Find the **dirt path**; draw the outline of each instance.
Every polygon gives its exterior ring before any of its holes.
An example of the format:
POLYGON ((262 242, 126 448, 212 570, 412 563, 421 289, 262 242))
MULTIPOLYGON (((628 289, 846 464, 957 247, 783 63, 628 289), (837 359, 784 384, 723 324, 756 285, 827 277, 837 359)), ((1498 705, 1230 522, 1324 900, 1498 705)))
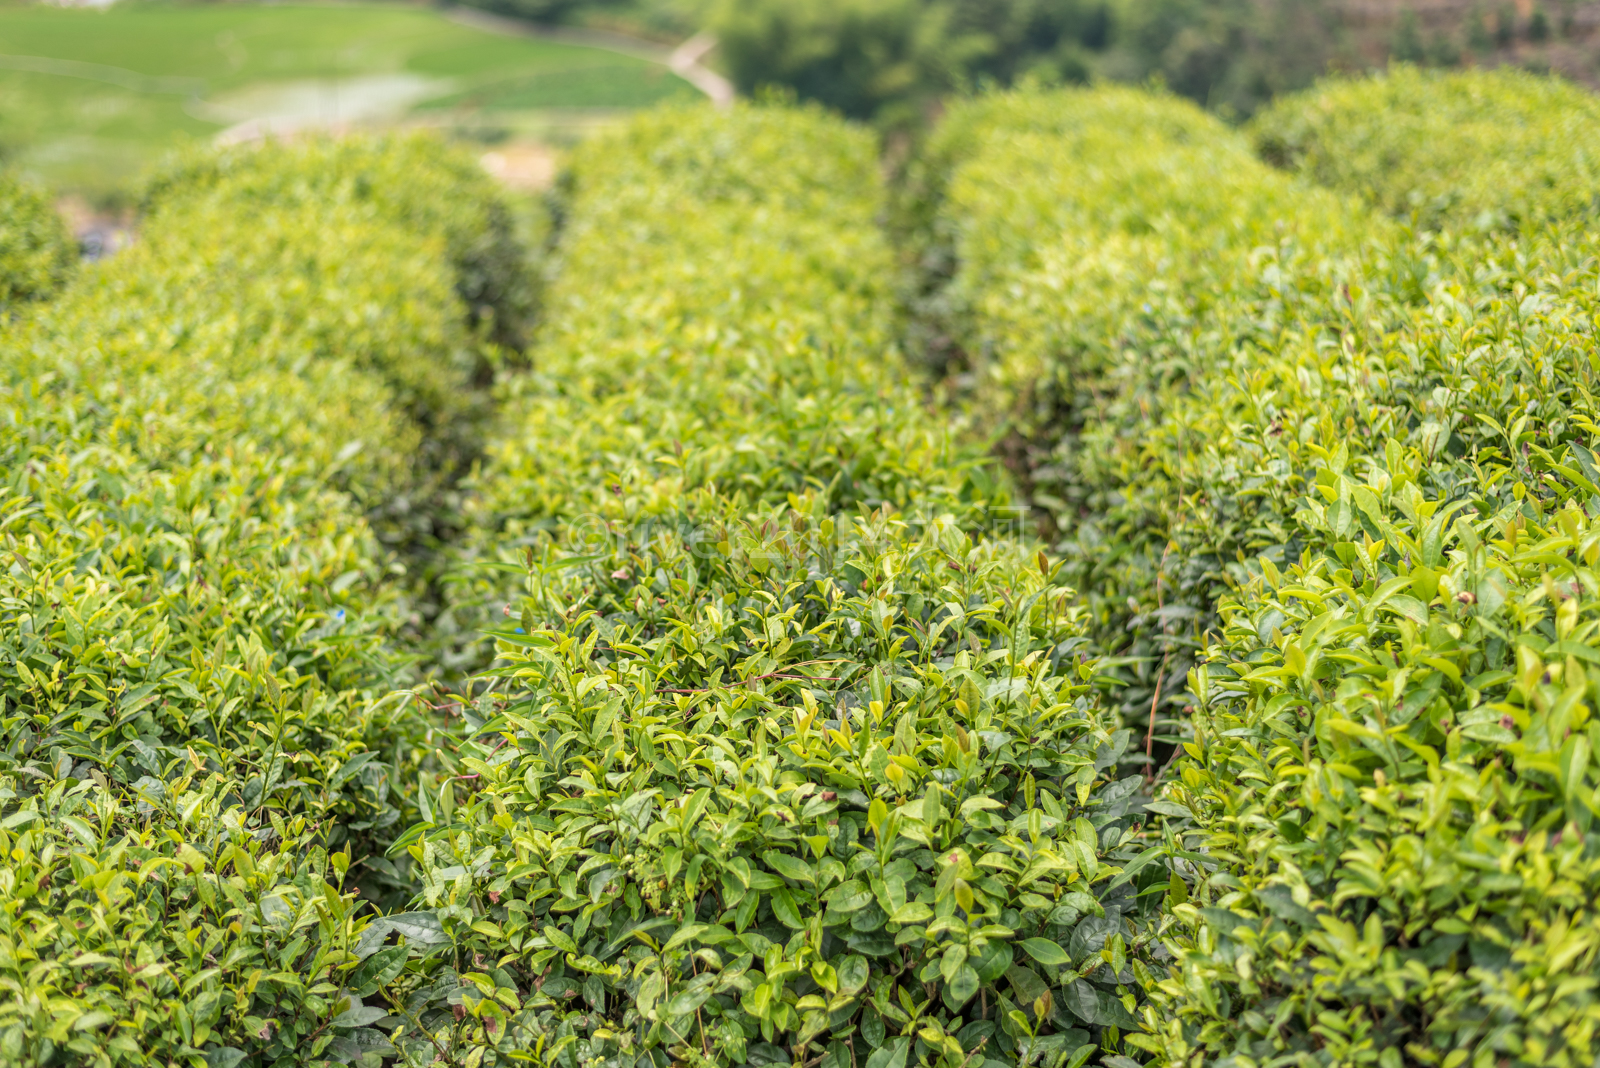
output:
POLYGON ((480 158, 481 165, 494 177, 511 189, 527 192, 543 191, 553 185, 558 171, 558 155, 550 145, 538 142, 524 141, 506 144, 484 153, 480 158))
POLYGON ((674 73, 705 93, 717 107, 725 107, 731 104, 735 97, 734 86, 727 79, 702 65, 702 60, 716 47, 717 38, 708 32, 703 31, 685 41, 670 54, 669 65, 674 73))

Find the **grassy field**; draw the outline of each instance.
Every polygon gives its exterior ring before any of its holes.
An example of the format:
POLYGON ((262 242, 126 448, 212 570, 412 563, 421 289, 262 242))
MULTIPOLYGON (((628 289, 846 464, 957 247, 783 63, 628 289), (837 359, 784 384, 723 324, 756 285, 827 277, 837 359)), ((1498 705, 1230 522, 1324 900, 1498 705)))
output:
POLYGON ((559 110, 633 108, 694 91, 657 62, 579 44, 507 35, 455 22, 443 11, 405 5, 191 5, 126 2, 102 11, 23 5, 0 5, 0 151, 8 162, 52 186, 100 200, 116 197, 155 157, 184 138, 207 138, 246 122, 284 130, 308 125, 425 122, 489 138, 547 128, 559 110))

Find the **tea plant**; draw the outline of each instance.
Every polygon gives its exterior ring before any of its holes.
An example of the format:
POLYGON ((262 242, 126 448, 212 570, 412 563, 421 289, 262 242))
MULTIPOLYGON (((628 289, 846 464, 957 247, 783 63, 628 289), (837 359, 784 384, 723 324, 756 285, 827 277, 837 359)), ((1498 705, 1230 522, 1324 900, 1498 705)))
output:
POLYGON ((470 154, 442 151, 436 139, 422 135, 391 135, 380 138, 303 138, 289 144, 249 145, 188 151, 173 156, 146 184, 142 201, 145 212, 201 194, 220 193, 245 213, 263 208, 357 206, 385 223, 442 240, 458 293, 472 322, 512 356, 524 345, 533 309, 526 251, 517 242, 510 208, 497 188, 470 154))
MULTIPOLYGON (((573 173, 592 176, 561 208, 565 229, 533 371, 500 386, 501 428, 466 508, 478 532, 462 542, 454 609, 438 626, 472 644, 519 587, 478 562, 519 565, 526 549, 544 544, 549 535, 603 540, 608 524, 672 523, 702 486, 770 503, 814 487, 836 508, 922 505, 929 512, 950 511, 971 526, 1015 523, 1008 496, 977 450, 965 450, 915 403, 907 378, 890 349, 892 258, 874 224, 883 199, 867 137, 805 112, 756 111, 736 131, 699 116, 700 141, 686 132, 686 115, 668 110, 578 151, 573 173), (644 183, 625 170, 594 162, 612 156, 648 160, 658 176, 644 183), (833 222, 844 211, 851 225, 833 222)), ((473 643, 461 661, 482 664, 487 650, 473 643)))
POLYGON ((26 302, 50 296, 66 282, 77 259, 76 247, 66 227, 43 192, 9 175, 0 175, 0 317, 26 302))
POLYGON ((487 577, 460 583, 462 618, 493 608, 498 657, 486 690, 465 705, 450 778, 429 779, 423 818, 396 843, 425 882, 411 915, 430 917, 426 938, 410 920, 356 950, 379 969, 403 1058, 457 1063, 670 1064, 1070 1064, 1119 1052, 1149 972, 1150 896, 1168 877, 1144 850, 1136 777, 1113 775, 1130 735, 1097 701, 1095 661, 1083 657, 1080 615, 1052 563, 1004 531, 1004 492, 898 369, 883 297, 892 281, 890 253, 872 225, 882 200, 866 136, 812 110, 741 107, 655 113, 578 151, 564 196, 566 227, 533 374, 506 389, 505 428, 476 481, 478 526, 462 559, 487 577))
MULTIPOLYGON (((1196 559, 1216 562, 1194 605, 1221 617, 1209 635, 1197 633, 1176 760, 1156 803, 1172 865, 1163 942, 1175 957, 1129 1042, 1168 1064, 1578 1064, 1593 1061, 1593 866, 1585 858, 1595 770, 1588 730, 1587 548, 1597 487, 1587 437, 1594 428, 1589 334, 1596 269, 1594 240, 1581 221, 1506 234, 1445 232, 1423 240, 1349 210, 1347 274, 1328 276, 1341 231, 1314 227, 1315 217, 1340 218, 1332 203, 1237 163, 1207 172, 1190 144, 1147 140, 1116 149, 975 157, 948 185, 949 205, 966 204, 963 178, 991 174, 995 201, 1035 187, 999 183, 1027 158, 1047 159, 1062 200, 1094 196, 1093 212, 1128 229, 1047 273, 1038 266, 1062 238, 1026 210, 997 209, 965 221, 970 234, 1052 234, 994 258, 1023 268, 977 290, 975 323, 1030 324, 1029 299, 1060 314, 1070 337, 1129 347, 1143 365, 1108 386, 1067 378, 1100 394, 1066 436, 1089 456, 1067 471, 1067 485, 1110 502, 1084 511, 1116 517, 1143 500, 1166 566, 1196 559), (1270 232, 1324 242, 1320 258, 1275 257, 1259 236, 1232 246, 1227 237, 1264 211, 1270 232), (1106 455, 1122 459, 1110 481, 1093 477, 1106 455), (1185 329, 1149 330, 1168 307, 1185 329), (1164 352, 1180 353, 1164 379, 1164 352), (1096 171, 1125 177, 1099 186, 1096 171)), ((1023 331, 994 355, 1031 375, 1079 376, 1097 366, 1088 344, 1030 347, 1023 331)), ((1516 131, 1483 153, 1459 152, 1451 172, 1468 177, 1520 158, 1516 131)), ((1063 430, 1017 420, 1022 450, 1063 430)))
POLYGON ((1600 146, 1595 133, 1600 104, 1588 90, 1565 81, 1503 67, 1490 70, 1429 71, 1401 65, 1373 78, 1328 79, 1303 92, 1277 100, 1254 119, 1249 132, 1262 158, 1318 183, 1364 199, 1381 210, 1425 228, 1513 229, 1594 214, 1600 194, 1600 146))
MULTIPOLYGON (((3 343, 0 521, 8 565, 0 575, 0 834, 0 1049, 11 1064, 299 1065, 372 1059, 387 1046, 352 990, 366 980, 351 949, 366 922, 353 900, 404 880, 391 862, 369 855, 411 818, 405 793, 426 761, 426 725, 386 695, 409 676, 390 639, 405 616, 396 566, 362 515, 436 477, 427 467, 439 416, 462 416, 478 348, 441 235, 353 200, 256 203, 219 185, 153 211, 135 247, 88 269, 54 302, 16 324, 3 343)), ((256 172, 298 167, 297 150, 258 150, 256 172)))
POLYGON ((956 268, 938 296, 946 331, 964 351, 977 422, 1022 481, 1037 519, 1066 559, 1068 579, 1084 593, 1095 650, 1120 660, 1123 711, 1143 739, 1182 703, 1181 683, 1239 550, 1253 553, 1285 541, 1281 526, 1258 514, 1252 486, 1208 482, 1229 472, 1197 472, 1189 456, 1207 442, 1174 419, 1173 400, 1273 359, 1281 346, 1328 344, 1345 325, 1344 293, 1393 284, 1377 241, 1385 231, 1351 203, 1300 188, 1252 160, 1242 140, 1186 102, 1133 90, 1018 92, 978 98, 953 111, 928 151, 923 231, 948 247, 956 268), (1215 527, 1202 542, 1176 543, 1174 529, 1194 511, 1215 513, 1215 527))
MULTIPOLYGON (((1232 446, 1212 457, 1262 486, 1262 511, 1282 517, 1294 550, 1253 561, 1221 608, 1226 625, 1191 678, 1195 734, 1162 801, 1171 831, 1219 863, 1174 892, 1176 970, 1154 989, 1146 1045, 1166 1061, 1235 1057, 1235 1063, 1354 1064, 1584 1064, 1593 1061, 1594 865, 1587 855, 1596 781, 1587 674, 1594 660, 1588 571, 1595 495, 1592 320, 1597 265, 1595 239, 1582 219, 1502 235, 1440 235, 1431 246, 1441 268, 1424 304, 1352 322, 1339 351, 1284 350, 1277 365, 1215 391, 1197 428, 1232 446)), ((1465 183, 1520 153, 1516 130, 1458 167, 1465 183)))

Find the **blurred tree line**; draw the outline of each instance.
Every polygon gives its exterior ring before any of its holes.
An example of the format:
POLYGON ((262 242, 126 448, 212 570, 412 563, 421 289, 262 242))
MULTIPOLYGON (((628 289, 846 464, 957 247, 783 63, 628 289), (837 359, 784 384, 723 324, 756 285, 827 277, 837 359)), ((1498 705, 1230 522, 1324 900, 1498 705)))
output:
POLYGON ((1459 25, 1423 27, 1405 0, 1394 0, 1390 28, 1373 33, 1347 26, 1341 0, 464 0, 475 5, 541 21, 579 21, 671 36, 710 28, 720 39, 719 64, 745 94, 776 86, 822 102, 850 116, 892 126, 916 125, 946 93, 989 83, 1008 84, 1027 77, 1044 82, 1085 82, 1097 78, 1141 83, 1154 79, 1224 115, 1245 118, 1276 94, 1301 88, 1332 68, 1360 69, 1391 59, 1447 66, 1468 62, 1518 62, 1537 67, 1543 60, 1521 54, 1571 32, 1575 0, 1536 0, 1525 18, 1502 0, 1471 7, 1459 25))
POLYGON ((818 99, 854 117, 898 124, 914 120, 928 104, 949 91, 986 82, 1006 84, 1027 76, 1045 82, 1085 82, 1096 76, 1139 83, 1157 77, 1175 91, 1221 111, 1247 115, 1274 94, 1306 85, 1339 58, 1344 35, 1324 0, 806 0, 734 0, 717 9, 715 25, 725 67, 742 90, 769 83, 793 87, 801 96, 818 99))

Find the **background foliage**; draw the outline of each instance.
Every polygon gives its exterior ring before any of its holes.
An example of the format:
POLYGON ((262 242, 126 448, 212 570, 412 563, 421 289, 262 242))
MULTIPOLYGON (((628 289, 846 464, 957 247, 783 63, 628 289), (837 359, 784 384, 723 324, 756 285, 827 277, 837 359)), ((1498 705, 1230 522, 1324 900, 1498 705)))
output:
POLYGON ((76 250, 63 222, 54 210, 43 191, 30 186, 8 174, 0 176, 0 315, 4 315, 22 302, 48 297, 63 284, 70 275, 76 256, 76 250))
POLYGON ((952 94, 985 83, 1007 86, 1025 78, 1048 83, 1087 83, 1095 78, 1139 85, 1154 81, 1228 118, 1246 118, 1279 94, 1300 90, 1330 71, 1366 71, 1397 62, 1441 68, 1500 66, 1550 72, 1593 85, 1600 24, 1588 0, 1528 4, 1451 2, 1420 5, 1388 0, 1355 5, 1327 0, 834 0, 806 5, 756 0, 484 0, 484 6, 541 21, 616 28, 676 40, 707 29, 721 40, 717 60, 746 93, 773 85, 895 129, 925 124, 952 94))
POLYGON ((1597 103, 1593 94, 1569 83, 1515 71, 1446 73, 1399 66, 1378 77, 1326 81, 1307 93, 1282 98, 1255 119, 1249 131, 1260 155, 1271 163, 1369 201, 1374 207, 1428 229, 1444 225, 1479 229, 1533 227, 1591 214, 1596 207, 1597 185, 1594 134, 1597 103))
POLYGON ((959 0, 931 3, 926 0, 840 0, 803 6, 742 0, 724 5, 715 20, 722 59, 735 83, 748 92, 770 84, 790 88, 803 98, 817 100, 850 116, 899 125, 917 122, 922 112, 954 88, 986 80, 1007 83, 1024 74, 1051 81, 1088 79, 1093 54, 1111 45, 1112 5, 1094 0, 1043 2, 1036 0, 959 0))

